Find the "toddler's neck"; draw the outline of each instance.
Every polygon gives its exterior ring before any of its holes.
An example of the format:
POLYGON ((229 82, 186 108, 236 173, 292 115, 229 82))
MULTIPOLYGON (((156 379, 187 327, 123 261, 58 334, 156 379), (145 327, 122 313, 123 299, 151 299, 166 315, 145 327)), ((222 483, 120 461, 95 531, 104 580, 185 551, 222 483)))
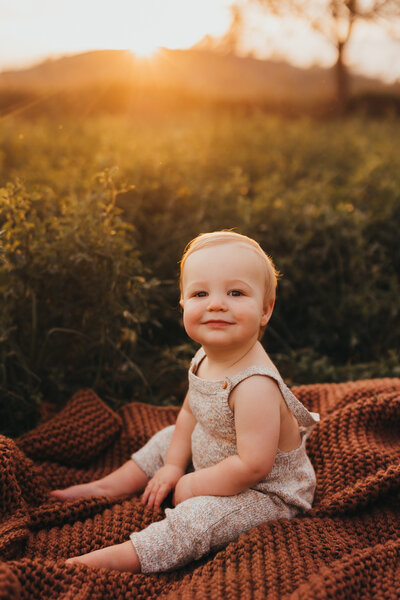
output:
POLYGON ((232 348, 227 349, 203 346, 206 356, 201 366, 201 372, 200 376, 205 379, 213 380, 217 380, 226 376, 231 376, 246 368, 255 364, 261 365, 262 364, 268 365, 268 362, 271 362, 259 341, 257 341, 248 347, 232 348))

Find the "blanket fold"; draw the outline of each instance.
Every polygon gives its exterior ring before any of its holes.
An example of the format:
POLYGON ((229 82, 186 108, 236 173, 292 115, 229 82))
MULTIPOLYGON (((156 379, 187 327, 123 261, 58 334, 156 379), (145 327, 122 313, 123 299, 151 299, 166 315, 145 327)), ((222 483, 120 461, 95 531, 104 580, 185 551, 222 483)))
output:
POLYGON ((87 389, 75 394, 62 410, 55 416, 31 431, 21 436, 17 441, 18 446, 29 456, 37 460, 47 460, 56 461, 68 465, 84 465, 88 463, 105 449, 113 440, 121 429, 121 418, 114 412, 95 394, 93 390, 87 389))
POLYGON ((157 407, 136 403, 126 405, 116 413, 104 404, 92 390, 83 390, 75 394, 62 411, 15 441, 0 435, 0 599, 125 599, 129 598, 163 600, 181 599, 276 600, 321 600, 338 598, 391 600, 400 597, 400 380, 390 378, 337 384, 322 384, 296 387, 293 391, 310 410, 322 416, 307 442, 307 448, 317 474, 317 489, 312 510, 291 520, 283 519, 265 523, 241 536, 222 550, 174 572, 151 575, 137 575, 102 569, 92 569, 79 565, 65 565, 64 558, 128 540, 128 535, 163 517, 163 510, 144 507, 137 497, 79 499, 62 503, 49 496, 50 489, 99 478, 117 468, 156 431, 174 422, 179 409, 157 407))

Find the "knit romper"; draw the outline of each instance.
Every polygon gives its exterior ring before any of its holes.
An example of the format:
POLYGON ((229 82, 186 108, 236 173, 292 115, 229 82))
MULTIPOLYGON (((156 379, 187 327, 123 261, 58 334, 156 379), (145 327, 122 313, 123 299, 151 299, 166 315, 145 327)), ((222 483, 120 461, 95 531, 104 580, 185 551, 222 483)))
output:
MULTIPOLYGON (((192 434, 192 469, 197 470, 212 466, 229 456, 237 454, 234 415, 228 403, 230 393, 241 381, 253 375, 263 375, 273 378, 278 384, 285 401, 300 425, 301 443, 298 448, 285 453, 278 448, 272 471, 266 477, 251 488, 232 496, 200 496, 191 498, 170 509, 165 509, 165 519, 152 524, 142 531, 132 533, 130 537, 138 555, 143 573, 165 571, 180 567, 214 550, 222 548, 241 534, 266 521, 281 518, 290 518, 311 508, 316 482, 314 470, 306 453, 305 442, 313 427, 319 419, 319 415, 309 412, 288 388, 277 371, 263 366, 253 366, 221 381, 209 381, 197 377, 196 371, 205 354, 202 348, 196 353, 189 370, 189 401, 191 410, 197 421, 192 434)), ((156 433, 132 458, 150 479, 164 462, 174 429, 173 425, 156 433)))

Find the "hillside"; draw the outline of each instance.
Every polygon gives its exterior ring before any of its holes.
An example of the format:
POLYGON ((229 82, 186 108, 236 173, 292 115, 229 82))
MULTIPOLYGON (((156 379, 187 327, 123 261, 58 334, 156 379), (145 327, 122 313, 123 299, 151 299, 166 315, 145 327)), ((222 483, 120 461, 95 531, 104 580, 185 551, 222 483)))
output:
MULTIPOLYGON (((201 95, 229 99, 290 98, 293 94, 309 99, 330 97, 333 92, 333 70, 316 67, 301 69, 281 61, 265 60, 218 53, 206 50, 173 50, 161 49, 159 53, 150 59, 138 59, 129 51, 102 50, 67 56, 57 59, 51 59, 27 69, 0 72, 0 90, 25 88, 45 90, 62 90, 113 81, 136 86, 173 88, 201 95)), ((400 93, 400 85, 386 86, 378 80, 366 78, 353 73, 351 77, 352 90, 359 92, 385 90, 400 93)))
MULTIPOLYGON (((128 51, 102 50, 47 60, 30 68, 0 73, 0 115, 21 114, 27 116, 71 114, 82 115, 125 112, 143 114, 210 105, 232 106, 236 104, 261 107, 285 115, 305 114, 323 116, 330 114, 335 99, 335 79, 333 70, 316 67, 301 69, 282 61, 258 59, 194 48, 190 50, 173 50, 161 49, 152 59, 139 59, 128 51)), ((372 114, 400 113, 400 84, 389 86, 378 80, 369 79, 351 72, 350 85, 354 108, 360 107, 372 114)))

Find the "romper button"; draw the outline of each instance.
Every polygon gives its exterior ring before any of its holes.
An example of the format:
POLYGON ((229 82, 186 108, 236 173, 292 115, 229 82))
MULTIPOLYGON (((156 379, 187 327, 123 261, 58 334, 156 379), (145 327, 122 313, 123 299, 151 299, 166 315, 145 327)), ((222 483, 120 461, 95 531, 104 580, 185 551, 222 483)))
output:
POLYGON ((223 381, 221 387, 223 388, 221 389, 226 389, 228 385, 226 381, 223 381))

